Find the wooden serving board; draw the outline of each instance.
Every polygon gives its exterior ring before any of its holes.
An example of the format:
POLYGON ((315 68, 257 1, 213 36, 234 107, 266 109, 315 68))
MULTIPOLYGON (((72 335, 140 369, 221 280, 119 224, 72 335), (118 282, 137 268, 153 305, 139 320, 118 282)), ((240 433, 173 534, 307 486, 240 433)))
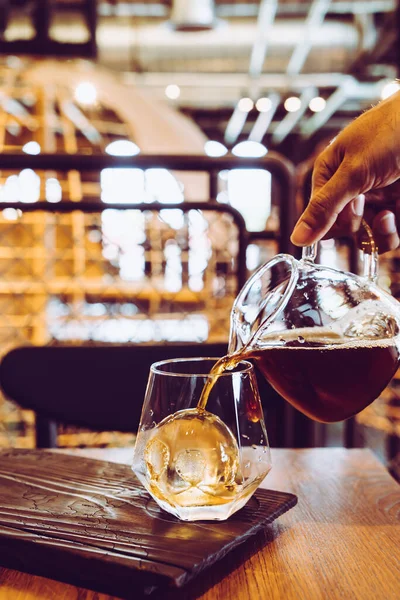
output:
POLYGON ((167 586, 179 588, 210 566, 296 504, 297 497, 288 493, 260 490, 243 509, 224 522, 182 522, 161 510, 140 485, 129 466, 38 450, 0 450, 0 565, 129 598, 167 586))

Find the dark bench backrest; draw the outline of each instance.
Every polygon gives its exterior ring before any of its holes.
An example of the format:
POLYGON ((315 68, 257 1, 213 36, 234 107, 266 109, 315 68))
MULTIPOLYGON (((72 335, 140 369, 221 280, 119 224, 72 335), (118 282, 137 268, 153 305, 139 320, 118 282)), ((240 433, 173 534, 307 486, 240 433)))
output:
POLYGON ((0 365, 0 384, 6 396, 25 408, 34 410, 39 415, 62 423, 84 426, 95 430, 133 432, 137 430, 150 367, 153 362, 171 358, 202 356, 219 357, 226 352, 226 344, 186 344, 172 345, 138 346, 133 345, 115 346, 86 346, 22 347, 11 350, 3 359, 0 365))

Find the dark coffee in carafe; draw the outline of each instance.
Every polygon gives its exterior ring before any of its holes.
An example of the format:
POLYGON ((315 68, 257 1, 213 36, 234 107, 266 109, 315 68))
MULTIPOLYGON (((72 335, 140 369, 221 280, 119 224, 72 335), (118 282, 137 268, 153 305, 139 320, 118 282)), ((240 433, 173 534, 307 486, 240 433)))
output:
POLYGON ((215 376, 209 380, 204 389, 199 407, 205 408, 208 396, 215 380, 224 370, 234 367, 242 359, 252 359, 260 371, 276 391, 296 408, 314 420, 325 422, 333 422, 346 419, 364 409, 377 398, 392 378, 398 368, 400 357, 400 343, 398 336, 389 338, 356 340, 343 337, 329 329, 317 328, 297 329, 295 335, 290 332, 268 336, 257 349, 245 349, 222 358, 216 364, 210 373, 215 376))
POLYGON ((274 389, 299 410, 316 421, 331 422, 345 419, 359 412, 375 400, 390 381, 395 373, 399 363, 399 348, 394 339, 355 342, 323 346, 304 341, 287 342, 285 346, 271 347, 251 353, 256 365, 274 389))

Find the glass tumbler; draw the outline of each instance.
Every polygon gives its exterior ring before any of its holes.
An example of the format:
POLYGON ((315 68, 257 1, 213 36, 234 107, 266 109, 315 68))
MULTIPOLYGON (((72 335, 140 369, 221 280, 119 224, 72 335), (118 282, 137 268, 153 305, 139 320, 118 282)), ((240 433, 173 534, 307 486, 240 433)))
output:
POLYGON ((196 409, 204 386, 210 377, 209 372, 217 360, 213 358, 192 358, 167 360, 153 364, 151 368, 134 452, 133 471, 149 493, 161 508, 183 520, 224 520, 245 505, 271 468, 270 449, 254 370, 251 363, 242 360, 234 369, 225 372, 214 382, 205 410, 196 409))

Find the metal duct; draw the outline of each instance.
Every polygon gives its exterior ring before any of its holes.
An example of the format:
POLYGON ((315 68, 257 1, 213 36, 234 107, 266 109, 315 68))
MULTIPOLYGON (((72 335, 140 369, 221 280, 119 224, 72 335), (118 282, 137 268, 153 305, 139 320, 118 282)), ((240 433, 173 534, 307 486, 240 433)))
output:
POLYGON ((215 13, 214 0, 173 0, 171 10, 170 22, 174 29, 182 31, 187 31, 211 29, 215 26, 215 13))

